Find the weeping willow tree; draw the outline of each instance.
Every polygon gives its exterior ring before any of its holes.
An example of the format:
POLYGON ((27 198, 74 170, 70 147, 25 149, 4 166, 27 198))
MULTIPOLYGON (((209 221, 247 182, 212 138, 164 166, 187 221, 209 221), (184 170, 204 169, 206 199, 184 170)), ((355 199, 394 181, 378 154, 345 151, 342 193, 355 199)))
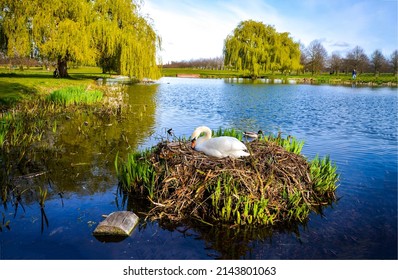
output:
POLYGON ((160 46, 160 39, 146 19, 140 16, 138 12, 138 6, 134 1, 124 0, 96 0, 93 9, 97 20, 92 25, 92 32, 98 54, 98 64, 102 67, 104 72, 112 70, 124 75, 141 79, 145 77, 157 78, 161 75, 156 63, 156 53, 160 46))
POLYGON ((32 19, 29 15, 33 13, 33 8, 28 1, 0 0, 0 22, 2 34, 2 46, 6 51, 7 55, 11 57, 20 56, 29 56, 31 48, 32 26, 32 19))
POLYGON ((28 56, 35 50, 43 57, 56 61, 60 77, 67 77, 67 63, 71 61, 87 65, 100 64, 104 69, 113 70, 121 74, 140 79, 145 77, 152 78, 159 78, 159 71, 156 64, 156 52, 160 45, 160 40, 147 20, 139 15, 138 6, 134 0, 15 0, 0 0, 0 23, 6 39, 7 55, 11 57, 23 57, 28 56))
POLYGON ((36 8, 33 15, 33 42, 37 47, 41 55, 57 62, 59 74, 62 78, 68 76, 67 69, 67 65, 68 61, 72 61, 87 64, 93 64, 95 61, 95 51, 91 44, 91 38, 89 30, 89 25, 91 21, 90 7, 90 3, 86 1, 64 0, 34 0, 36 8))
POLYGON ((224 63, 227 67, 231 67, 237 70, 249 71, 250 75, 254 78, 259 76, 261 72, 277 71, 286 72, 300 69, 300 55, 299 44, 294 42, 289 36, 289 33, 277 33, 274 27, 258 22, 251 20, 240 22, 234 30, 232 34, 228 35, 224 42, 224 63))

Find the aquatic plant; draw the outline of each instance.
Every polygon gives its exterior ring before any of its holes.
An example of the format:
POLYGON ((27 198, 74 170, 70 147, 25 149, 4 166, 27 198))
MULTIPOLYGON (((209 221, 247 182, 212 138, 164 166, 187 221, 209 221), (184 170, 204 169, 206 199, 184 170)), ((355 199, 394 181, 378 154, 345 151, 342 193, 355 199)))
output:
MULTIPOLYGON (((304 222, 308 217, 309 213, 333 202, 338 179, 336 169, 328 158, 309 162, 300 154, 303 143, 292 137, 283 138, 279 135, 278 137, 265 137, 246 144, 252 156, 238 159, 208 157, 191 149, 189 141, 183 139, 175 142, 162 142, 150 150, 129 154, 128 159, 119 166, 116 158, 115 165, 119 179, 119 186, 128 193, 149 196, 153 206, 148 215, 154 219, 166 219, 176 222, 193 219, 208 224, 257 225, 269 225, 288 222, 304 222), (146 181, 141 178, 151 178, 146 181)), ((225 135, 219 130, 215 135, 225 135)))
POLYGON ((39 189, 39 194, 38 192, 39 204, 42 209, 45 205, 45 201, 47 197, 48 192, 47 188, 43 188, 43 190, 40 186, 39 189))
POLYGON ((98 90, 87 90, 82 87, 66 87, 68 88, 63 88, 52 92, 47 98, 48 101, 65 106, 71 105, 82 104, 92 104, 101 101, 103 97, 103 93, 98 90))
POLYGON ((212 204, 212 208, 214 212, 213 220, 241 225, 246 224, 250 225, 253 224, 273 224, 273 220, 277 217, 275 213, 271 214, 267 208, 269 200, 262 196, 258 199, 249 194, 245 194, 240 191, 239 183, 231 176, 227 173, 217 177, 217 184, 214 186, 213 184, 209 185, 209 190, 211 194, 212 204))
POLYGON ((329 155, 320 160, 318 155, 311 161, 310 166, 311 178, 312 178, 315 190, 323 195, 327 195, 330 191, 334 191, 337 189, 337 185, 339 180, 339 176, 337 172, 337 166, 331 162, 329 155))
POLYGON ((5 221, 7 220, 5 220, 6 217, 4 213, 2 211, 2 222, 0 224, 0 232, 4 231, 3 230, 3 227, 8 228, 6 229, 11 230, 10 225, 10 220, 5 221))
POLYGON ((118 154, 116 155, 115 162, 115 167, 117 171, 118 178, 120 179, 119 183, 125 191, 132 192, 132 187, 136 187, 140 188, 140 193, 144 193, 143 187, 145 187, 149 197, 153 198, 156 179, 154 168, 148 158, 151 151, 147 150, 143 152, 137 152, 128 154, 126 161, 122 163, 120 169, 118 164, 119 158, 118 154))
POLYGON ((221 126, 218 130, 214 131, 212 131, 212 135, 215 137, 222 136, 229 136, 234 137, 240 140, 242 140, 243 135, 242 132, 239 131, 235 129, 231 128, 227 129, 222 129, 221 126))
POLYGON ((294 153, 298 155, 301 154, 302 149, 304 145, 304 141, 300 141, 290 135, 285 138, 282 137, 282 133, 280 132, 279 132, 276 137, 272 134, 272 133, 267 136, 265 136, 263 140, 275 143, 280 146, 287 150, 286 151, 294 153))
POLYGON ((6 139, 7 133, 8 135, 9 127, 9 122, 8 122, 4 119, 0 119, 0 148, 2 148, 6 139))
POLYGON ((57 121, 55 120, 54 119, 52 131, 54 133, 56 133, 57 129, 57 121))

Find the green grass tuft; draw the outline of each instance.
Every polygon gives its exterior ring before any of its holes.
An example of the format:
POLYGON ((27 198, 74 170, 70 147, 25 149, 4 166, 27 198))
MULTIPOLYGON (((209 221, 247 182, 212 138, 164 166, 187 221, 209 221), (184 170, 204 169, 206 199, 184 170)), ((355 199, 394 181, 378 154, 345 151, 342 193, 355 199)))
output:
POLYGON ((222 136, 229 136, 234 137, 240 140, 242 140, 243 134, 240 132, 232 128, 228 129, 222 129, 221 126, 218 130, 214 131, 212 131, 212 135, 215 137, 222 136))
POLYGON ((121 189, 127 192, 139 191, 143 194, 145 188, 147 193, 150 198, 153 198, 154 193, 155 183, 156 174, 152 165, 146 157, 150 154, 150 150, 146 150, 148 151, 130 153, 125 161, 119 167, 119 157, 117 154, 114 162, 121 189))
POLYGON ((326 193, 333 192, 337 189, 339 178, 339 176, 337 172, 337 168, 335 164, 333 164, 328 155, 321 160, 317 155, 310 163, 310 169, 311 177, 314 183, 314 187, 316 191, 322 195, 326 193))
POLYGON ((66 87, 68 88, 63 88, 52 92, 47 98, 48 101, 65 106, 83 104, 92 104, 101 101, 103 97, 103 93, 98 90, 86 90, 82 87, 66 87))
POLYGON ((304 145, 304 141, 300 141, 290 135, 285 138, 282 138, 281 133, 277 133, 279 135, 275 136, 272 134, 267 135, 269 136, 264 137, 264 140, 268 142, 272 142, 284 148, 286 151, 294 153, 298 155, 300 155, 303 147, 304 145))

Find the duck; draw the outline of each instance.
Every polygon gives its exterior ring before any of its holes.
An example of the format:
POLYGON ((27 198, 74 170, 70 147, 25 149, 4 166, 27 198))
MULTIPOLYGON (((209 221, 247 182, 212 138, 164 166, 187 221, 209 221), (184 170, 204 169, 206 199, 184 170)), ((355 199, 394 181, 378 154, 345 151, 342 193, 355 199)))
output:
POLYGON ((258 135, 262 135, 263 134, 262 130, 260 130, 256 133, 257 132, 248 131, 244 131, 243 134, 245 137, 253 139, 256 139, 260 136, 258 135))
POLYGON ((206 126, 198 126, 194 131, 191 137, 192 141, 191 145, 193 149, 204 153, 209 156, 220 158, 229 157, 234 158, 245 157, 250 155, 247 151, 247 147, 240 141, 236 138, 228 136, 223 136, 212 138, 211 139, 212 133, 211 129, 206 126), (199 137, 203 132, 204 136, 199 137))

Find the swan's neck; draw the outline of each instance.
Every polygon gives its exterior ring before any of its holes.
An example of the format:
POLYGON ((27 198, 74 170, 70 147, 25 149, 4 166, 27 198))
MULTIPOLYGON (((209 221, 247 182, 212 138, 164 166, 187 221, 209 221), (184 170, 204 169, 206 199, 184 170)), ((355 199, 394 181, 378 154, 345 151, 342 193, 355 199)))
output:
POLYGON ((212 135, 212 133, 211 129, 207 127, 203 127, 202 130, 202 131, 204 134, 203 138, 206 139, 210 139, 212 135))

